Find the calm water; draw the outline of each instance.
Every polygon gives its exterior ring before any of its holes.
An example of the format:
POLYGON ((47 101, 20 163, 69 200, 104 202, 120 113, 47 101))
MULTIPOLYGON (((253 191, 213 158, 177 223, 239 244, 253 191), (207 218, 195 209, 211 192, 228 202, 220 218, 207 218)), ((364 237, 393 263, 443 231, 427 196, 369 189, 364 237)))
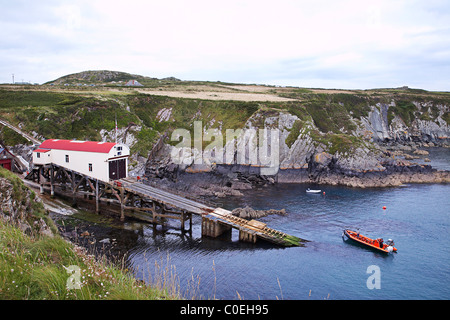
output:
MULTIPOLYGON (((175 274, 181 290, 197 297, 225 299, 350 299, 450 299, 450 184, 412 184, 403 187, 375 189, 357 189, 341 187, 302 185, 280 185, 252 191, 242 198, 223 199, 223 206, 230 209, 247 205, 257 209, 286 209, 287 216, 270 216, 259 219, 274 228, 310 241, 304 247, 282 248, 261 242, 254 245, 239 242, 237 230, 232 231, 231 239, 209 239, 201 237, 200 218, 194 218, 193 234, 181 234, 178 221, 170 223, 176 228, 154 228, 150 225, 127 222, 124 228, 108 229, 106 236, 117 239, 119 247, 128 251, 128 261, 136 270, 136 277, 147 279, 149 274, 155 276, 155 263, 175 274), (341 235, 344 228, 359 228, 362 234, 375 238, 393 238, 399 253, 387 256, 343 241, 341 235), (380 268, 380 289, 368 289, 366 283, 369 276, 366 269, 374 264, 380 268), (312 195, 304 193, 307 187, 320 187, 326 195, 312 195)), ((439 150, 432 155, 433 165, 449 170, 450 150, 439 150)))

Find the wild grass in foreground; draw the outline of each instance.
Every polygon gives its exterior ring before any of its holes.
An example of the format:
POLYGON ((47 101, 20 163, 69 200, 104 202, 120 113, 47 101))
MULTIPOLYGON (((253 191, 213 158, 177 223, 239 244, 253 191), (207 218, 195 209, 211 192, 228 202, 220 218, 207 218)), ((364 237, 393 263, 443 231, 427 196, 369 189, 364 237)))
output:
POLYGON ((181 298, 177 293, 161 286, 149 286, 137 280, 125 269, 112 265, 105 261, 99 261, 92 255, 87 254, 83 248, 75 246, 58 236, 34 238, 27 235, 17 228, 0 220, 0 300, 99 300, 103 299, 120 300, 128 300, 141 299, 145 300, 176 299, 181 298))

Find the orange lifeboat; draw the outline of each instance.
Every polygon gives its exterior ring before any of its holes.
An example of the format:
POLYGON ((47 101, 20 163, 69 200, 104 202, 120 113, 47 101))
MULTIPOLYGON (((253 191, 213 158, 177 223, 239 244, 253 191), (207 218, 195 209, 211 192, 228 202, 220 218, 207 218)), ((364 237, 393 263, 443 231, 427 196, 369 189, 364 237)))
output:
POLYGON ((382 238, 374 239, 361 235, 359 232, 349 230, 348 228, 343 231, 343 239, 345 240, 347 239, 352 240, 358 243, 371 248, 372 249, 383 252, 388 254, 393 252, 397 252, 397 250, 394 246, 393 240, 389 239, 388 241, 384 242, 382 238))

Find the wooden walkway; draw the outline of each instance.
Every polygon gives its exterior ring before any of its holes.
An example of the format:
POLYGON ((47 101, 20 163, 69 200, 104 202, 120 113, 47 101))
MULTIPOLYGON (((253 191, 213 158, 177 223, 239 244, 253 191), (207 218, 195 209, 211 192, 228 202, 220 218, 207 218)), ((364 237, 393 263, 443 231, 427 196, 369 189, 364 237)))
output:
POLYGON ((164 223, 164 219, 177 219, 181 221, 181 227, 183 231, 185 222, 189 219, 192 228, 192 215, 194 214, 202 217, 202 236, 217 237, 233 228, 239 230, 239 240, 255 243, 259 238, 283 246, 301 246, 304 240, 270 228, 264 223, 254 220, 249 221, 235 216, 230 211, 191 197, 152 186, 132 178, 121 179, 117 181, 105 182, 63 167, 52 164, 43 166, 38 166, 29 173, 26 179, 32 180, 40 184, 42 193, 44 190, 44 185, 49 186, 53 196, 57 187, 72 198, 74 204, 80 199, 90 199, 95 202, 96 212, 109 209, 113 204, 119 207, 121 220, 127 216, 153 223, 164 223))
POLYGON ((259 238, 275 243, 286 246, 298 246, 303 240, 280 231, 270 228, 264 223, 254 220, 247 220, 233 215, 231 211, 221 208, 215 208, 193 200, 142 183, 129 179, 121 179, 120 182, 127 191, 149 198, 160 203, 202 216, 203 220, 202 225, 202 229, 214 229, 210 232, 205 230, 201 231, 203 235, 215 237, 232 228, 240 230, 240 239, 244 241, 255 242, 259 238), (207 226, 213 224, 214 226, 207 226))
POLYGON ((214 209, 203 204, 163 190, 154 187, 140 182, 134 181, 131 179, 122 179, 119 181, 126 191, 134 193, 139 195, 142 197, 149 198, 153 200, 171 207, 176 208, 200 215, 206 213, 214 209))
POLYGON ((285 233, 268 227, 266 224, 256 220, 247 220, 233 215, 231 211, 220 208, 216 208, 211 212, 207 214, 204 218, 215 220, 221 224, 227 225, 240 231, 240 240, 255 243, 258 238, 274 243, 285 246, 300 246, 302 242, 306 242, 305 240, 289 235, 285 233))

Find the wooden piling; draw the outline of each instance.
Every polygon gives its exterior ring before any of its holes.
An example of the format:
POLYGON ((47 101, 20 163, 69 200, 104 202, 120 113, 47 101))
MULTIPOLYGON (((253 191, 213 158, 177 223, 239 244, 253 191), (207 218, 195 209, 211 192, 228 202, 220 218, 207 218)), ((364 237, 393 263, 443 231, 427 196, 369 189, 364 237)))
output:
POLYGON ((245 242, 256 243, 257 239, 257 237, 256 233, 249 230, 239 229, 239 240, 245 242))
POLYGON ((72 195, 72 206, 75 207, 77 206, 76 193, 75 173, 74 171, 73 171, 71 171, 71 177, 72 195))
POLYGON ((231 226, 226 225, 219 223, 219 221, 211 219, 206 217, 202 217, 202 236, 205 236, 215 238, 230 230, 231 230, 231 226))
POLYGON ((50 169, 50 177, 51 193, 51 197, 54 198, 54 169, 53 164, 50 169))
POLYGON ((96 209, 96 213, 99 213, 100 211, 99 193, 99 182, 97 178, 96 180, 95 189, 96 209))
POLYGON ((125 203, 124 188, 121 187, 120 190, 120 199, 121 213, 120 220, 123 221, 125 220, 125 212, 124 214, 125 207, 125 203))

